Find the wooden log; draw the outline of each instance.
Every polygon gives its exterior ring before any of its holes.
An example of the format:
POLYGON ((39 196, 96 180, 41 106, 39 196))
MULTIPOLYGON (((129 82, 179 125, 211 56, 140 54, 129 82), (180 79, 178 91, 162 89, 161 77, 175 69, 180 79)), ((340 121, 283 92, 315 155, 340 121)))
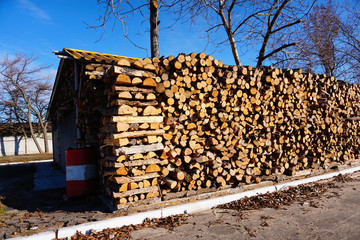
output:
POLYGON ((150 158, 152 159, 146 159, 136 160, 121 162, 106 162, 101 165, 105 165, 103 166, 107 167, 119 168, 124 167, 133 167, 144 166, 154 164, 164 165, 168 163, 168 161, 166 160, 162 160, 154 158, 150 158))
POLYGON ((157 109, 153 106, 147 106, 143 111, 142 115, 145 116, 154 116, 159 115, 159 113, 158 109, 157 109))
POLYGON ((161 168, 156 164, 152 164, 148 166, 147 165, 145 172, 147 173, 160 172, 161 170, 161 168))
POLYGON ((114 66, 113 68, 109 69, 109 73, 113 72, 117 74, 125 74, 129 76, 140 77, 149 77, 154 78, 157 76, 153 73, 148 71, 133 69, 128 67, 114 66))
POLYGON ((111 122, 128 123, 162 123, 164 118, 161 116, 135 116, 137 117, 131 116, 115 116, 111 117, 111 122))
POLYGON ((143 145, 128 147, 123 147, 116 149, 117 155, 124 154, 128 155, 131 154, 141 153, 145 153, 153 151, 159 151, 164 149, 164 147, 162 143, 157 143, 155 144, 147 145, 143 145))
POLYGON ((121 66, 130 67, 131 64, 129 60, 125 58, 121 58, 117 63, 118 66, 121 66))
POLYGON ((133 138, 149 136, 160 135, 162 135, 165 131, 161 129, 157 130, 148 130, 142 131, 126 132, 115 134, 111 134, 111 138, 113 139, 126 138, 133 138))
POLYGON ((114 182, 118 184, 123 184, 133 182, 137 182, 142 181, 148 179, 156 178, 160 176, 157 172, 152 172, 154 173, 149 173, 144 175, 132 177, 113 177, 109 178, 109 180, 114 182))
POLYGON ((152 93, 156 92, 153 90, 155 89, 147 88, 143 88, 132 86, 122 86, 112 85, 110 88, 111 92, 118 92, 122 91, 135 92, 152 93))
POLYGON ((143 80, 142 86, 146 87, 150 87, 155 88, 157 87, 157 85, 156 81, 152 78, 145 78, 147 79, 143 80))
POLYGON ((127 105, 123 105, 121 106, 116 110, 116 114, 121 115, 132 115, 133 113, 133 108, 127 105))
POLYGON ((174 180, 170 178, 165 178, 164 181, 166 185, 172 189, 174 189, 177 185, 177 181, 174 180))
POLYGON ((114 83, 114 84, 119 85, 131 85, 131 80, 129 76, 125 74, 119 74, 116 79, 114 83))
POLYGON ((122 99, 132 99, 133 97, 130 92, 121 92, 117 94, 117 98, 122 99))
POLYGON ((140 107, 149 106, 154 106, 158 105, 157 101, 143 101, 129 100, 115 99, 117 100, 113 100, 110 104, 110 106, 119 106, 123 105, 136 106, 140 107))

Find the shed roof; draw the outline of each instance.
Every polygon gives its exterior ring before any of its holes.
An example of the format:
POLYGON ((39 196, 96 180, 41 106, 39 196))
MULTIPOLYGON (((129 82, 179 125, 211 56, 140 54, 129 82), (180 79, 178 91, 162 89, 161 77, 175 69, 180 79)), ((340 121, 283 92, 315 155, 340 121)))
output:
POLYGON ((121 59, 125 58, 131 62, 134 62, 140 59, 138 58, 137 58, 122 56, 110 54, 94 52, 90 51, 81 50, 68 48, 64 48, 63 51, 52 51, 61 58, 71 58, 75 60, 79 60, 91 62, 95 62, 112 64, 115 63, 121 59))

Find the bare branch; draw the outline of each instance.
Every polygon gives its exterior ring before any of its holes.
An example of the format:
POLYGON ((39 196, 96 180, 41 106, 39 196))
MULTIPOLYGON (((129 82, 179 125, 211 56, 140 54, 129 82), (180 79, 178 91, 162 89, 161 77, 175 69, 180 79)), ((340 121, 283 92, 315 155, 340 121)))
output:
POLYGON ((265 59, 266 59, 279 52, 280 51, 281 51, 286 48, 293 46, 294 46, 298 43, 290 43, 288 44, 282 45, 282 46, 274 50, 268 54, 263 57, 265 59))

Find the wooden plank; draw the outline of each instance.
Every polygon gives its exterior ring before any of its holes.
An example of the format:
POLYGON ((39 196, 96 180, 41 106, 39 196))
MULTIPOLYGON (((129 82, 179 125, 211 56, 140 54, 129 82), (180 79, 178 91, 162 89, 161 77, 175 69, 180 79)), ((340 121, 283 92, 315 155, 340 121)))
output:
POLYGON ((114 116, 111 118, 111 122, 132 123, 159 123, 163 122, 163 116, 114 116))
POLYGON ((140 189, 135 189, 124 192, 118 193, 120 192, 113 192, 113 197, 116 198, 121 198, 130 196, 143 193, 146 193, 158 191, 158 186, 153 186, 149 187, 140 189))
POLYGON ((123 184, 133 182, 143 181, 143 180, 155 178, 161 176, 156 172, 152 173, 149 173, 144 175, 132 177, 111 177, 110 180, 118 184, 123 184))
POLYGON ((104 72, 102 71, 85 71, 85 75, 94 75, 103 76, 104 74, 104 72))
POLYGON ((146 130, 142 131, 126 132, 114 134, 111 134, 111 138, 113 139, 126 138, 132 138, 148 136, 161 135, 165 132, 164 130, 160 129, 158 130, 146 130))
POLYGON ((105 166, 108 167, 118 168, 123 167, 132 167, 148 165, 154 164, 158 164, 163 165, 163 163, 168 163, 168 161, 167 160, 153 159, 144 159, 140 160, 136 160, 123 162, 121 163, 112 161, 104 163, 105 166))
POLYGON ((146 145, 142 145, 127 147, 121 147, 116 149, 116 151, 117 155, 124 154, 128 155, 130 154, 143 153, 147 153, 147 152, 163 150, 164 149, 164 145, 161 143, 155 143, 157 144, 146 145))
POLYGON ((156 76, 157 75, 153 73, 148 71, 133 69, 128 67, 114 66, 113 71, 114 73, 119 74, 126 74, 130 76, 141 77, 150 77, 155 78, 156 76))
POLYGON ((111 89, 113 93, 114 92, 124 91, 133 92, 139 92, 150 93, 154 93, 155 91, 154 89, 150 88, 143 88, 131 86, 120 86, 112 85, 111 89))
POLYGON ((136 106, 154 106, 158 105, 158 102, 156 101, 146 101, 128 100, 122 100, 119 99, 111 101, 110 105, 111 107, 123 105, 136 106))
POLYGON ((160 164, 162 165, 164 163, 168 163, 168 161, 167 160, 153 159, 147 159, 143 160, 135 160, 122 163, 124 164, 124 166, 130 167, 139 166, 155 164, 160 164))

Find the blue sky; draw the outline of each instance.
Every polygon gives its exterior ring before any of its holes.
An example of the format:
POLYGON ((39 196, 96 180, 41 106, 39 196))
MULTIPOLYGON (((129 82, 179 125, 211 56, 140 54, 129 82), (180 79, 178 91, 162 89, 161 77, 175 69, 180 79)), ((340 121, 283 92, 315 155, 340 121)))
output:
MULTIPOLYGON (((50 64, 53 72, 57 69, 59 60, 52 52, 52 50, 61 50, 64 48, 71 48, 136 57, 147 57, 147 52, 135 47, 122 36, 120 26, 116 25, 112 32, 112 24, 108 25, 105 38, 98 40, 101 34, 101 29, 97 30, 89 29, 85 22, 91 25, 97 25, 96 19, 100 13, 100 6, 97 5, 96 0, 52 0, 48 1, 40 0, 0 0, 0 27, 2 30, 0 37, 0 57, 6 54, 15 55, 18 51, 31 55, 39 57, 38 64, 50 64)), ((199 28, 201 28, 201 23, 196 27, 185 24, 178 23, 173 29, 167 29, 160 31, 160 54, 165 56, 176 55, 180 52, 188 53, 204 51, 207 43, 206 39, 202 38, 203 34, 199 28)), ((134 17, 132 21, 128 21, 128 27, 131 38, 138 44, 149 49, 149 33, 145 32, 142 36, 138 34, 148 28, 148 21, 140 17, 134 17)), ((234 63, 229 46, 225 47, 222 52, 214 52, 213 48, 209 47, 205 51, 208 54, 212 54, 214 58, 219 59, 228 64, 234 63)), ((171 19, 169 15, 164 14, 160 15, 160 28, 165 27, 171 19)), ((252 64, 244 62, 244 58, 243 65, 252 64)))

